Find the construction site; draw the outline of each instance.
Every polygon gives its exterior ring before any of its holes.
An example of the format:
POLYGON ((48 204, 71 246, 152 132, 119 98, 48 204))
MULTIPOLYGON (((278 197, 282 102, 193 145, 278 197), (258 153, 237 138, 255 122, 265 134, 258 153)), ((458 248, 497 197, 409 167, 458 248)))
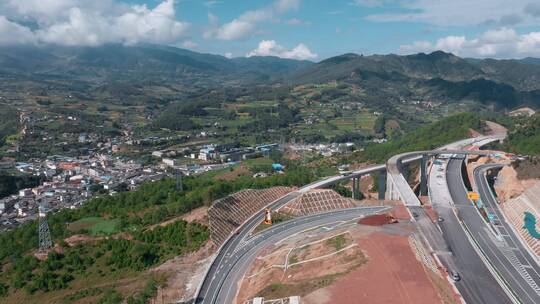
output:
POLYGON ((459 299, 446 278, 445 272, 439 268, 422 241, 415 232, 414 226, 410 222, 407 213, 399 207, 395 207, 388 213, 375 215, 358 220, 317 227, 289 237, 264 249, 246 274, 239 288, 236 303, 254 303, 253 298, 263 298, 268 303, 291 296, 296 296, 304 303, 316 304, 335 303, 459 303, 459 299))
MULTIPOLYGON (((364 206, 386 206, 390 209, 386 212, 348 221, 341 221, 308 229, 291 235, 262 249, 239 283, 234 303, 256 304, 271 303, 310 303, 314 304, 367 302, 374 303, 460 303, 459 297, 448 280, 446 270, 440 267, 411 221, 411 215, 401 202, 372 199, 359 200, 343 196, 331 189, 313 189, 296 196, 275 210, 268 209, 257 219, 264 230, 275 224, 271 220, 284 217, 288 220, 332 211, 364 206)), ((208 212, 212 242, 218 247, 234 234, 239 226, 273 201, 295 189, 284 187, 277 187, 263 190, 244 190, 213 203, 208 212)), ((368 191, 373 182, 369 177, 361 180, 369 184, 363 188, 353 182, 346 184, 352 190, 364 190, 362 197, 377 197, 368 191)))
MULTIPOLYGON (((215 260, 219 258, 219 253, 228 240, 238 235, 240 227, 253 224, 249 233, 240 236, 242 246, 246 246, 264 231, 267 237, 272 236, 272 232, 283 224, 338 211, 367 207, 384 207, 384 211, 347 220, 339 220, 321 225, 313 225, 308 228, 267 243, 260 247, 252 260, 248 259, 239 277, 235 278, 237 284, 231 297, 238 304, 275 304, 386 303, 461 303, 463 299, 452 280, 449 269, 445 268, 415 222, 416 215, 399 200, 380 200, 373 188, 374 180, 370 175, 340 184, 350 190, 348 198, 332 188, 301 191, 288 187, 275 187, 264 189, 245 189, 213 202, 211 206, 203 208, 185 216, 190 220, 200 221, 209 225, 211 242, 200 251, 186 257, 171 261, 159 267, 154 271, 170 273, 169 286, 161 291, 166 295, 184 300, 189 303, 215 260), (283 204, 270 208, 282 199, 283 204)), ((524 212, 539 214, 532 201, 538 199, 538 181, 518 179, 516 171, 507 165, 499 174, 494 189, 503 202, 501 208, 508 220, 526 241, 527 245, 538 255, 540 244, 520 223, 524 212)), ((421 206, 432 223, 442 222, 440 215, 430 203, 428 197, 420 195, 421 206)), ((466 164, 469 175, 478 166, 495 160, 485 157, 471 157, 466 164)), ((409 174, 410 183, 419 185, 420 180, 419 168, 412 168, 409 174)), ((507 159, 500 159, 500 163, 507 164, 507 159)))

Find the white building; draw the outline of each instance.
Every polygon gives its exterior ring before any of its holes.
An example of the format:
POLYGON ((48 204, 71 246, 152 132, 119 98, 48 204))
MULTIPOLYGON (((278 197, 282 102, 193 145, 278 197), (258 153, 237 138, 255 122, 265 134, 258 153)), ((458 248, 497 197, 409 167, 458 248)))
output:
POLYGON ((165 158, 161 160, 163 161, 162 162, 166 165, 172 167, 177 165, 178 164, 177 160, 173 159, 165 158))

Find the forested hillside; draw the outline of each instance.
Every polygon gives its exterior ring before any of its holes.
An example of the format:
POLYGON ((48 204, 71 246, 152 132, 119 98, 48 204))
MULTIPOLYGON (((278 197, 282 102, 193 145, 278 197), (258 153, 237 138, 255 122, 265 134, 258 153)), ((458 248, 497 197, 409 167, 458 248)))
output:
POLYGON ((367 146, 363 152, 358 154, 361 160, 376 163, 383 163, 391 156, 403 152, 425 150, 430 150, 445 144, 451 142, 469 137, 469 129, 473 129, 479 131, 483 130, 484 124, 481 116, 470 113, 462 113, 439 120, 440 121, 427 125, 388 142, 381 144, 374 144, 367 146))
MULTIPOLYGON (((211 175, 183 178, 183 189, 178 189, 174 178, 145 184, 133 192, 126 192, 111 196, 105 195, 91 199, 80 208, 75 210, 65 209, 53 214, 49 213, 47 217, 56 251, 49 253, 47 261, 40 261, 33 256, 38 242, 37 221, 32 221, 18 228, 0 234, 0 292, 0 303, 3 297, 8 297, 12 301, 16 299, 24 299, 31 302, 44 296, 48 297, 51 292, 60 291, 53 296, 63 295, 63 301, 70 302, 72 298, 94 296, 103 292, 94 290, 96 286, 106 283, 113 286, 116 281, 128 277, 135 278, 148 268, 174 257, 198 250, 209 240, 209 231, 206 226, 196 222, 188 222, 175 218, 236 191, 249 188, 265 188, 278 185, 291 186, 300 186, 313 181, 315 177, 313 171, 289 163, 287 174, 279 174, 264 178, 255 179, 249 175, 226 181, 214 179, 211 175), (77 234, 85 236, 87 240, 77 245, 68 245, 64 239, 77 234), (177 219, 165 226, 152 226, 173 218, 177 219), (76 286, 77 293, 71 294, 68 289, 72 286, 76 286)), ((111 296, 105 293, 103 297, 111 296)))
POLYGON ((0 104, 0 149, 5 143, 7 138, 11 135, 15 135, 18 131, 18 127, 19 123, 18 118, 18 111, 9 106, 0 104))
POLYGON ((505 146, 508 150, 520 154, 540 156, 540 114, 536 114, 534 117, 521 118, 514 128, 509 134, 505 146))

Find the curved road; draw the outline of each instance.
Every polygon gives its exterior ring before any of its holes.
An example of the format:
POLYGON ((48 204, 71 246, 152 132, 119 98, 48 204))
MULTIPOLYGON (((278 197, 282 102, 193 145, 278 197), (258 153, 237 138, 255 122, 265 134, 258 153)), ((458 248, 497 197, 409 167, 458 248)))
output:
POLYGON ((275 225, 255 235, 240 246, 235 251, 228 254, 225 262, 220 265, 218 270, 213 272, 214 278, 211 282, 204 297, 197 298, 196 303, 233 303, 239 283, 253 261, 260 252, 265 247, 296 233, 315 227, 329 224, 354 220, 367 215, 387 210, 390 207, 361 207, 357 208, 346 209, 313 215, 301 217, 275 225))
MULTIPOLYGON (((445 146, 433 151, 422 151, 405 153, 392 157, 387 163, 387 171, 390 182, 394 183, 393 188, 387 184, 387 190, 398 191, 397 195, 415 216, 417 226, 445 267, 450 270, 455 270, 462 274, 462 280, 455 284, 467 303, 512 303, 501 286, 496 281, 473 248, 468 238, 458 222, 451 208, 441 209, 437 201, 442 199, 444 191, 432 188, 431 181, 436 175, 430 174, 430 197, 436 210, 446 219, 443 223, 434 224, 421 206, 418 198, 414 193, 401 172, 402 168, 401 164, 409 161, 420 159, 422 154, 486 154, 481 151, 467 151, 460 150, 469 145, 481 146, 490 142, 502 139, 505 135, 496 135, 462 140, 445 146)), ((442 188, 448 193, 445 182, 442 188)), ((446 203, 450 203, 451 198, 447 198, 446 203)))
MULTIPOLYGON (((513 291, 522 303, 540 303, 540 267, 529 251, 522 243, 512 228, 505 220, 504 216, 500 211, 496 199, 491 190, 485 175, 486 171, 490 169, 500 168, 500 165, 489 164, 480 166, 474 170, 473 175, 478 192, 485 209, 494 216, 493 225, 487 223, 479 214, 474 207, 470 208, 468 213, 463 214, 463 218, 467 225, 471 226, 472 234, 494 266, 503 277, 508 285, 513 291)), ((466 188, 463 186, 455 192, 460 195, 457 202, 462 206, 466 206, 471 207, 466 195, 466 188)), ((459 182, 456 178, 456 186, 459 187, 459 182)), ((456 162, 456 168, 462 164, 456 162)))
MULTIPOLYGON (((195 303, 215 303, 213 302, 207 302, 207 299, 218 290, 219 282, 226 278, 222 270, 223 267, 230 267, 229 257, 237 251, 246 241, 255 227, 259 225, 264 215, 264 209, 254 215, 238 228, 236 232, 227 239, 219 249, 217 254, 213 261, 196 293, 195 303)), ((354 171, 347 175, 339 175, 326 178, 307 185, 294 192, 290 193, 266 206, 273 210, 278 209, 290 201, 303 193, 313 189, 325 187, 350 178, 374 172, 385 170, 385 165, 377 165, 354 171)))
MULTIPOLYGON (((228 298, 238 282, 238 274, 234 272, 230 275, 233 268, 238 263, 239 254, 243 255, 254 249, 253 242, 260 239, 257 235, 249 239, 252 230, 260 223, 260 219, 265 215, 262 209, 239 227, 236 233, 230 236, 219 249, 217 254, 196 293, 195 303, 228 303, 223 297, 228 298), (225 296, 221 295, 227 283, 225 296)), ((391 178, 402 178, 398 164, 416 161, 419 157, 415 153, 392 158, 397 160, 394 167, 392 160, 386 165, 378 165, 355 171, 350 174, 334 176, 310 184, 277 200, 267 207, 275 210, 284 205, 302 193, 317 188, 322 188, 341 181, 373 172, 388 170, 391 178), (393 169, 397 172, 389 172, 393 169)), ((459 149, 466 145, 485 141, 488 142, 499 139, 492 136, 486 137, 462 140, 448 145, 440 149, 459 149)), ((430 243, 435 243, 437 248, 446 247, 444 240, 433 230, 433 225, 422 231, 430 243)), ((336 216, 343 216, 350 210, 342 210, 327 214, 330 220, 337 218, 336 216)), ((422 215, 419 221, 421 228, 423 221, 427 226, 427 216, 422 210, 418 210, 422 215)), ((404 190, 406 185, 400 185, 401 193, 412 192, 407 183, 408 190, 404 190)), ((282 224, 293 225, 300 224, 294 220, 282 224)), ((463 151, 445 151, 445 153, 464 152, 463 151)), ((304 225, 311 226, 315 223, 305 223, 304 225)), ((403 201, 407 206, 407 198, 403 201)), ((241 263, 245 268, 246 263, 241 263)))

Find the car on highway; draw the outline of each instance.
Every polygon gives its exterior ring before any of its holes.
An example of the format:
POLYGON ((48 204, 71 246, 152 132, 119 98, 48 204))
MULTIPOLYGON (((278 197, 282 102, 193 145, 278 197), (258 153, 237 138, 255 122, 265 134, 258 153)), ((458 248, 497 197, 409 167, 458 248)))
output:
POLYGON ((439 221, 437 222, 443 222, 444 220, 445 219, 439 216, 437 220, 439 221))
POLYGON ((341 175, 344 176, 348 176, 352 174, 352 172, 348 171, 350 172, 345 172, 341 175))
POLYGON ((451 271, 450 274, 450 276, 454 282, 457 282, 461 280, 460 275, 455 271, 451 271))

